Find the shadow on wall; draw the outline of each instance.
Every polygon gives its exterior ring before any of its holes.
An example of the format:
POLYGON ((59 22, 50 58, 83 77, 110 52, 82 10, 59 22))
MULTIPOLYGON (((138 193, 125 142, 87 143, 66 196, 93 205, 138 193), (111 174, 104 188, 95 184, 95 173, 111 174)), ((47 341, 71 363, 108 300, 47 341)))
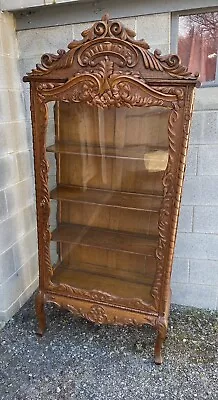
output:
POLYGON ((18 49, 13 16, 8 13, 0 13, 0 20, 1 35, 0 40, 0 66, 1 70, 0 81, 0 320, 6 321, 19 309, 32 293, 37 285, 38 265, 37 258, 36 219, 34 193, 34 177, 30 120, 26 118, 21 80, 18 69, 18 49))

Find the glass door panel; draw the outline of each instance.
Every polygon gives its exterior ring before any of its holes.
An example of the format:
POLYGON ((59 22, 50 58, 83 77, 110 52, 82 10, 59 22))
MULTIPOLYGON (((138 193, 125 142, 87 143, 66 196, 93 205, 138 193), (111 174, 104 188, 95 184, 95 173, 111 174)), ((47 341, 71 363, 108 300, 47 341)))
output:
POLYGON ((103 110, 80 103, 70 103, 60 102, 55 104, 55 128, 52 142, 50 134, 47 151, 50 168, 50 183, 52 204, 50 222, 52 234, 51 252, 54 269, 53 282, 62 283, 87 290, 99 290, 118 297, 139 298, 149 303, 151 299, 150 291, 154 280, 156 269, 155 252, 158 242, 158 218, 163 195, 162 180, 168 159, 168 120, 170 110, 162 107, 107 109, 103 110))

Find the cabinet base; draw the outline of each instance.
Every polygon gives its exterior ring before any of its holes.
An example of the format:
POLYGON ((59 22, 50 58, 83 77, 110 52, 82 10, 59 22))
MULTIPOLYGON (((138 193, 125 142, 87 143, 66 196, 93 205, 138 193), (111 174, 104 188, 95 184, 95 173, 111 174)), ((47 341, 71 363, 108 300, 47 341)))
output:
POLYGON ((167 319, 164 317, 154 313, 152 314, 139 312, 127 309, 122 309, 117 307, 104 304, 99 304, 63 296, 48 292, 46 293, 39 291, 36 297, 36 313, 39 326, 37 334, 41 336, 44 334, 46 327, 45 302, 49 302, 55 304, 59 307, 67 309, 75 315, 82 317, 94 323, 99 324, 129 325, 140 326, 148 324, 154 327, 157 331, 157 336, 154 349, 154 360, 155 364, 159 365, 163 362, 162 351, 163 344, 166 337, 167 329, 167 319))

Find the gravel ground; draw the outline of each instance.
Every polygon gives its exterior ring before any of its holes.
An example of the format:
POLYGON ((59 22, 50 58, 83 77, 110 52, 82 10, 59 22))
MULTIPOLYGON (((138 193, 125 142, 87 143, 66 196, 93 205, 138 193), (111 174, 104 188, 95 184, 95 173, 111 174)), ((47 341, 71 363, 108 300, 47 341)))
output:
POLYGON ((164 359, 163 365, 157 367, 153 362, 153 348, 155 335, 153 329, 148 326, 140 328, 129 327, 125 328, 117 327, 97 326, 79 318, 75 318, 66 311, 57 309, 51 305, 47 306, 47 319, 49 328, 42 338, 35 336, 36 323, 32 298, 20 311, 0 332, 0 399, 9 400, 63 399, 88 400, 113 400, 191 399, 218 399, 218 313, 173 305, 171 313, 168 338, 165 344, 164 359))

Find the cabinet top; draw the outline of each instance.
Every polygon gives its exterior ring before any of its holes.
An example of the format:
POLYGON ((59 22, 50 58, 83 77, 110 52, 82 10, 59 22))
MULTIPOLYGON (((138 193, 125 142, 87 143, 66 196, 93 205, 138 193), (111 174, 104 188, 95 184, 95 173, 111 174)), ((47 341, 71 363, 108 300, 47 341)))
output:
POLYGON ((197 85, 199 73, 192 74, 181 62, 179 56, 175 54, 163 55, 157 49, 153 53, 149 51, 149 46, 145 40, 136 40, 134 31, 123 26, 122 22, 110 20, 107 14, 101 20, 95 23, 88 29, 82 32, 83 39, 79 41, 74 40, 68 46, 68 52, 62 49, 58 50, 56 55, 48 53, 42 55, 40 64, 23 78, 24 81, 47 81, 66 82, 73 77, 85 74, 99 76, 105 78, 105 90, 107 90, 107 79, 111 76, 118 76, 123 75, 146 82, 159 81, 181 81, 181 84, 187 83, 197 85))

